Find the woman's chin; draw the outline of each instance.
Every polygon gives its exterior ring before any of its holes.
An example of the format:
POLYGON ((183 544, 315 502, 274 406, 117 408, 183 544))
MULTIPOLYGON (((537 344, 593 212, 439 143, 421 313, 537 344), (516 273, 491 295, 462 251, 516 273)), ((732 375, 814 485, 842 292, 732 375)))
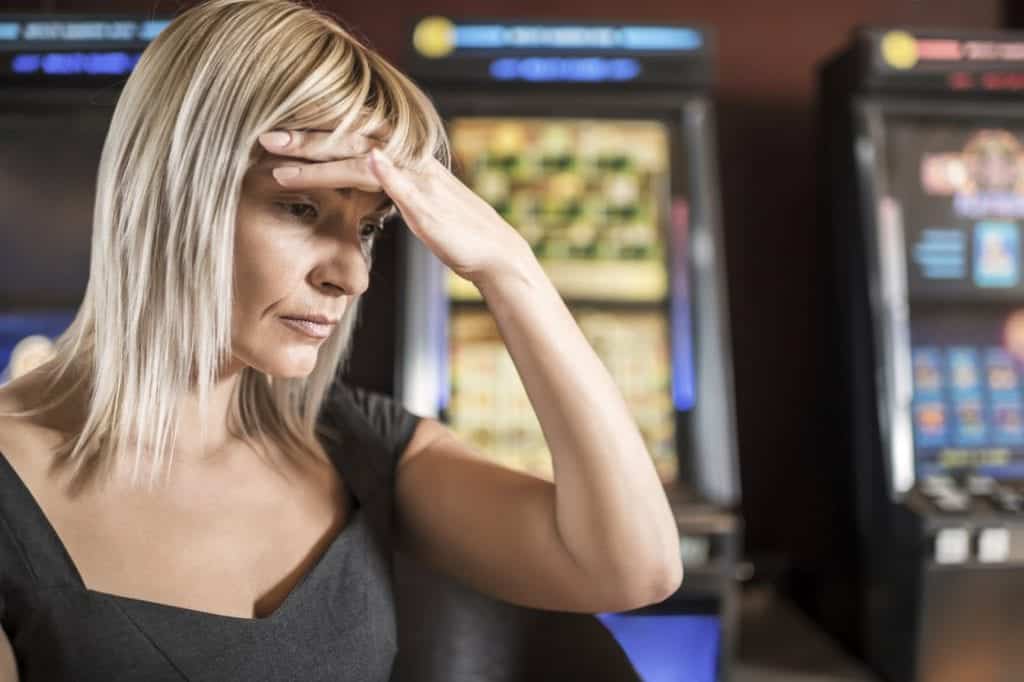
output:
POLYGON ((288 353, 287 357, 279 358, 253 366, 258 370, 269 376, 283 379, 298 378, 307 378, 316 367, 317 355, 314 348, 314 352, 288 353))

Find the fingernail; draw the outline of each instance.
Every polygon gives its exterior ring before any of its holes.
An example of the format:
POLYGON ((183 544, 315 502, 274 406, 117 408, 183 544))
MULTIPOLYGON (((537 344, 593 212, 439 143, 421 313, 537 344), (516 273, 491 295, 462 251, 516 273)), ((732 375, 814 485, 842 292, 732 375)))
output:
POLYGON ((283 131, 273 131, 260 135, 259 139, 266 145, 276 147, 282 147, 286 145, 290 142, 291 136, 289 132, 283 131))
POLYGON ((272 172, 276 179, 283 180, 291 179, 299 175, 300 172, 298 168, 292 167, 279 167, 273 169, 272 172))

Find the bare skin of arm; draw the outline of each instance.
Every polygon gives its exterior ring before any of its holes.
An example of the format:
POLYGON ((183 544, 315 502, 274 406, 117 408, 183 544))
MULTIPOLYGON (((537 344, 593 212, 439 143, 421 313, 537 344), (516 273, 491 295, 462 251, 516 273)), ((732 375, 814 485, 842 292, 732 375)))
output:
POLYGON ((537 266, 505 281, 481 283, 481 289, 494 315, 544 431, 554 461, 554 483, 493 465, 435 419, 421 422, 399 465, 397 485, 402 545, 414 555, 486 593, 527 607, 582 612, 622 611, 661 601, 678 588, 682 575, 676 528, 663 489, 642 439, 611 379, 551 284, 537 266))
POLYGON ((19 678, 16 663, 11 645, 4 631, 0 628, 0 682, 18 682, 19 678))

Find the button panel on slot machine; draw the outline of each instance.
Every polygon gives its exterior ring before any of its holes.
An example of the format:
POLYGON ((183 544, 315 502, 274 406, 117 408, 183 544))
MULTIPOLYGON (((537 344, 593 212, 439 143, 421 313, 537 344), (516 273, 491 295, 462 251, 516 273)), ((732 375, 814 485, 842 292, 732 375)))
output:
POLYGON ((937 531, 934 538, 934 559, 936 563, 943 565, 962 564, 969 560, 971 551, 970 533, 966 528, 952 528, 943 528, 937 531))
POLYGON ((993 492, 992 499, 994 505, 1001 511, 1006 513, 1019 514, 1024 506, 1024 497, 1018 492, 1006 486, 1001 486, 993 492))
POLYGON ((978 530, 976 541, 976 553, 978 561, 984 563, 1005 563, 1010 558, 1011 536, 1008 528, 996 527, 991 527, 978 530))
POLYGON ((971 498, 969 491, 965 489, 950 476, 933 476, 922 480, 921 491, 934 507, 944 513, 965 513, 971 509, 971 498))
POLYGON ((945 513, 964 513, 978 508, 1004 514, 1020 515, 1024 509, 1024 494, 1011 485, 987 476, 971 475, 961 482, 950 476, 938 475, 922 479, 919 490, 935 509, 945 513))
POLYGON ((996 511, 1008 514, 1019 514, 1024 506, 1024 496, 1010 485, 987 476, 972 475, 967 479, 966 488, 972 497, 984 500, 996 511))

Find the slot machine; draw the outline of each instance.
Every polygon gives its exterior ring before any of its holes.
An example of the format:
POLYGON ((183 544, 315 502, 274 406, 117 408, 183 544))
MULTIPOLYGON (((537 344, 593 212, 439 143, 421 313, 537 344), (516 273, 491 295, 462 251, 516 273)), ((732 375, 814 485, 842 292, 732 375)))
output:
MULTIPOLYGON (((659 617, 678 616, 672 654, 681 662, 680 646, 703 638, 705 671, 688 670, 686 679, 726 679, 735 633, 740 522, 735 512, 739 499, 731 356, 715 155, 711 34, 691 26, 465 20, 434 16, 418 20, 412 30, 407 71, 431 96, 448 125, 456 174, 523 235, 619 387, 642 433, 679 521, 686 576, 677 596, 636 616, 659 617)), ((440 418, 477 449, 506 466, 551 480, 551 460, 541 430, 493 319, 474 286, 450 272, 417 240, 405 239, 399 249, 404 278, 396 393, 410 410, 440 418)), ((641 621, 603 613, 603 623, 620 635, 641 621)), ((641 673, 646 662, 633 658, 641 673)))
POLYGON ((821 75, 823 174, 828 186, 826 211, 836 281, 832 300, 838 415, 831 454, 822 460, 840 468, 839 508, 850 530, 852 581, 827 573, 822 580, 852 585, 853 609, 832 609, 825 622, 854 615, 857 626, 846 639, 889 679, 929 682, 1024 679, 1024 619, 1019 608, 1024 590, 1024 342, 1024 281, 1021 266, 1021 228, 1024 212, 1024 34, 868 28, 856 32, 849 47, 826 64, 821 75))
POLYGON ((101 150, 119 92, 118 83, 128 76, 147 44, 170 21, 169 17, 107 16, 0 13, 0 383, 5 383, 38 366, 48 356, 54 340, 69 326, 80 304, 87 283, 96 174, 101 150))

